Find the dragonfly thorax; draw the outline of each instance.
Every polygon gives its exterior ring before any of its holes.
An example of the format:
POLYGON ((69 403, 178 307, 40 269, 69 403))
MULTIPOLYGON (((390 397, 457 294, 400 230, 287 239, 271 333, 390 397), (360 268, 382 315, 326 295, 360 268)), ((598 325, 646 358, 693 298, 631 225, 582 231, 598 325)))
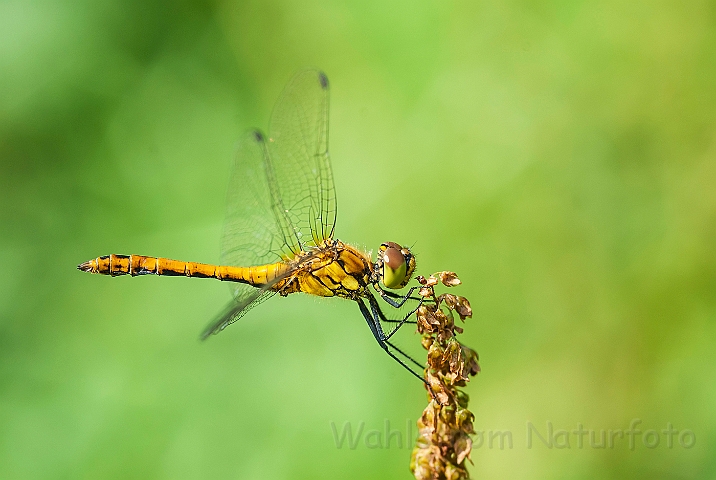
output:
POLYGON ((394 242, 384 242, 380 247, 377 259, 374 265, 374 270, 385 287, 392 289, 400 289, 406 286, 411 278, 416 266, 415 258, 409 248, 405 248, 394 242))

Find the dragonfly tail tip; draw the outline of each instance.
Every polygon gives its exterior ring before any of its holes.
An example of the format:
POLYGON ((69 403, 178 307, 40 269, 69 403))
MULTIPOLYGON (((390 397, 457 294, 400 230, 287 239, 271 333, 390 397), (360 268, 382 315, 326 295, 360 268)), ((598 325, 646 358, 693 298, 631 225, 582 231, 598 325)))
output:
POLYGON ((92 261, 87 261, 82 263, 77 266, 77 269, 86 272, 92 272, 93 268, 92 261))

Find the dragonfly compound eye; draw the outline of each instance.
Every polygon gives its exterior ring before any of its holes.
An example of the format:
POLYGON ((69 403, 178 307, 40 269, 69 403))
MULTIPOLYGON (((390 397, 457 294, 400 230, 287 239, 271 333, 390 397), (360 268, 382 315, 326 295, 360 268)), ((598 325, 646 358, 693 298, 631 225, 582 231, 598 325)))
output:
POLYGON ((382 277, 383 283, 386 287, 391 289, 402 288, 405 284, 407 269, 407 264, 406 259, 399 249, 391 246, 387 248, 382 252, 383 260, 383 273, 382 277))

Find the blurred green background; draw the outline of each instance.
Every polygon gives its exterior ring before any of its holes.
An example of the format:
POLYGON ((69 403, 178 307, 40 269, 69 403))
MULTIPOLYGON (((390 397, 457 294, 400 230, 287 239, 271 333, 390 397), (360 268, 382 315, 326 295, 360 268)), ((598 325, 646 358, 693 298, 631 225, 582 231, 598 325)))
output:
POLYGON ((205 262, 217 262, 225 192, 235 142, 250 126, 266 127, 273 104, 293 72, 309 64, 325 70, 331 82, 331 147, 339 204, 337 238, 372 250, 385 240, 415 244, 419 274, 454 269, 465 283, 452 292, 469 297, 475 310, 462 340, 480 353, 483 372, 468 386, 477 429, 485 431, 485 444, 472 452, 474 478, 716 478, 716 348, 716 1, 283 2, 187 1, 178 2, 1 0, 0 11, 0 478, 409 478, 410 446, 368 449, 365 433, 384 429, 386 420, 405 437, 427 402, 422 387, 378 349, 354 303, 294 296, 270 301, 207 343, 198 342, 198 333, 230 297, 225 285, 207 280, 89 276, 74 269, 78 263, 108 253, 136 253, 205 262), (576 447, 551 450, 535 438, 527 448, 528 421, 544 436, 548 425, 567 430, 626 430, 635 418, 641 430, 692 430, 696 444, 646 447, 639 436, 633 451, 618 437, 613 448, 576 447), (336 447, 331 422, 341 431, 347 422, 364 432, 355 449, 336 447), (514 448, 488 447, 489 431, 511 431, 514 448))

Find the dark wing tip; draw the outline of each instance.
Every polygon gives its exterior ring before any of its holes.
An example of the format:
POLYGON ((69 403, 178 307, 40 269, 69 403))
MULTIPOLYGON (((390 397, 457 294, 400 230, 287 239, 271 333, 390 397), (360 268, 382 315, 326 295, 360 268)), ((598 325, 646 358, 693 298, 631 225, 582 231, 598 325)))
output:
POLYGON ((234 301, 230 301, 214 320, 207 325, 200 335, 200 340, 204 341, 213 335, 215 335, 222 331, 231 323, 230 320, 232 318, 237 305, 234 301))
POLYGON ((263 142, 264 141, 264 137, 262 133, 258 130, 253 130, 251 133, 255 141, 259 142, 263 142))
POLYGON ((325 73, 318 71, 318 76, 320 84, 323 89, 327 89, 329 84, 328 79, 325 73))
POLYGON ((212 323, 202 332, 200 336, 200 340, 203 341, 207 340, 211 336, 216 334, 223 330, 225 326, 221 326, 216 324, 217 323, 212 323))

